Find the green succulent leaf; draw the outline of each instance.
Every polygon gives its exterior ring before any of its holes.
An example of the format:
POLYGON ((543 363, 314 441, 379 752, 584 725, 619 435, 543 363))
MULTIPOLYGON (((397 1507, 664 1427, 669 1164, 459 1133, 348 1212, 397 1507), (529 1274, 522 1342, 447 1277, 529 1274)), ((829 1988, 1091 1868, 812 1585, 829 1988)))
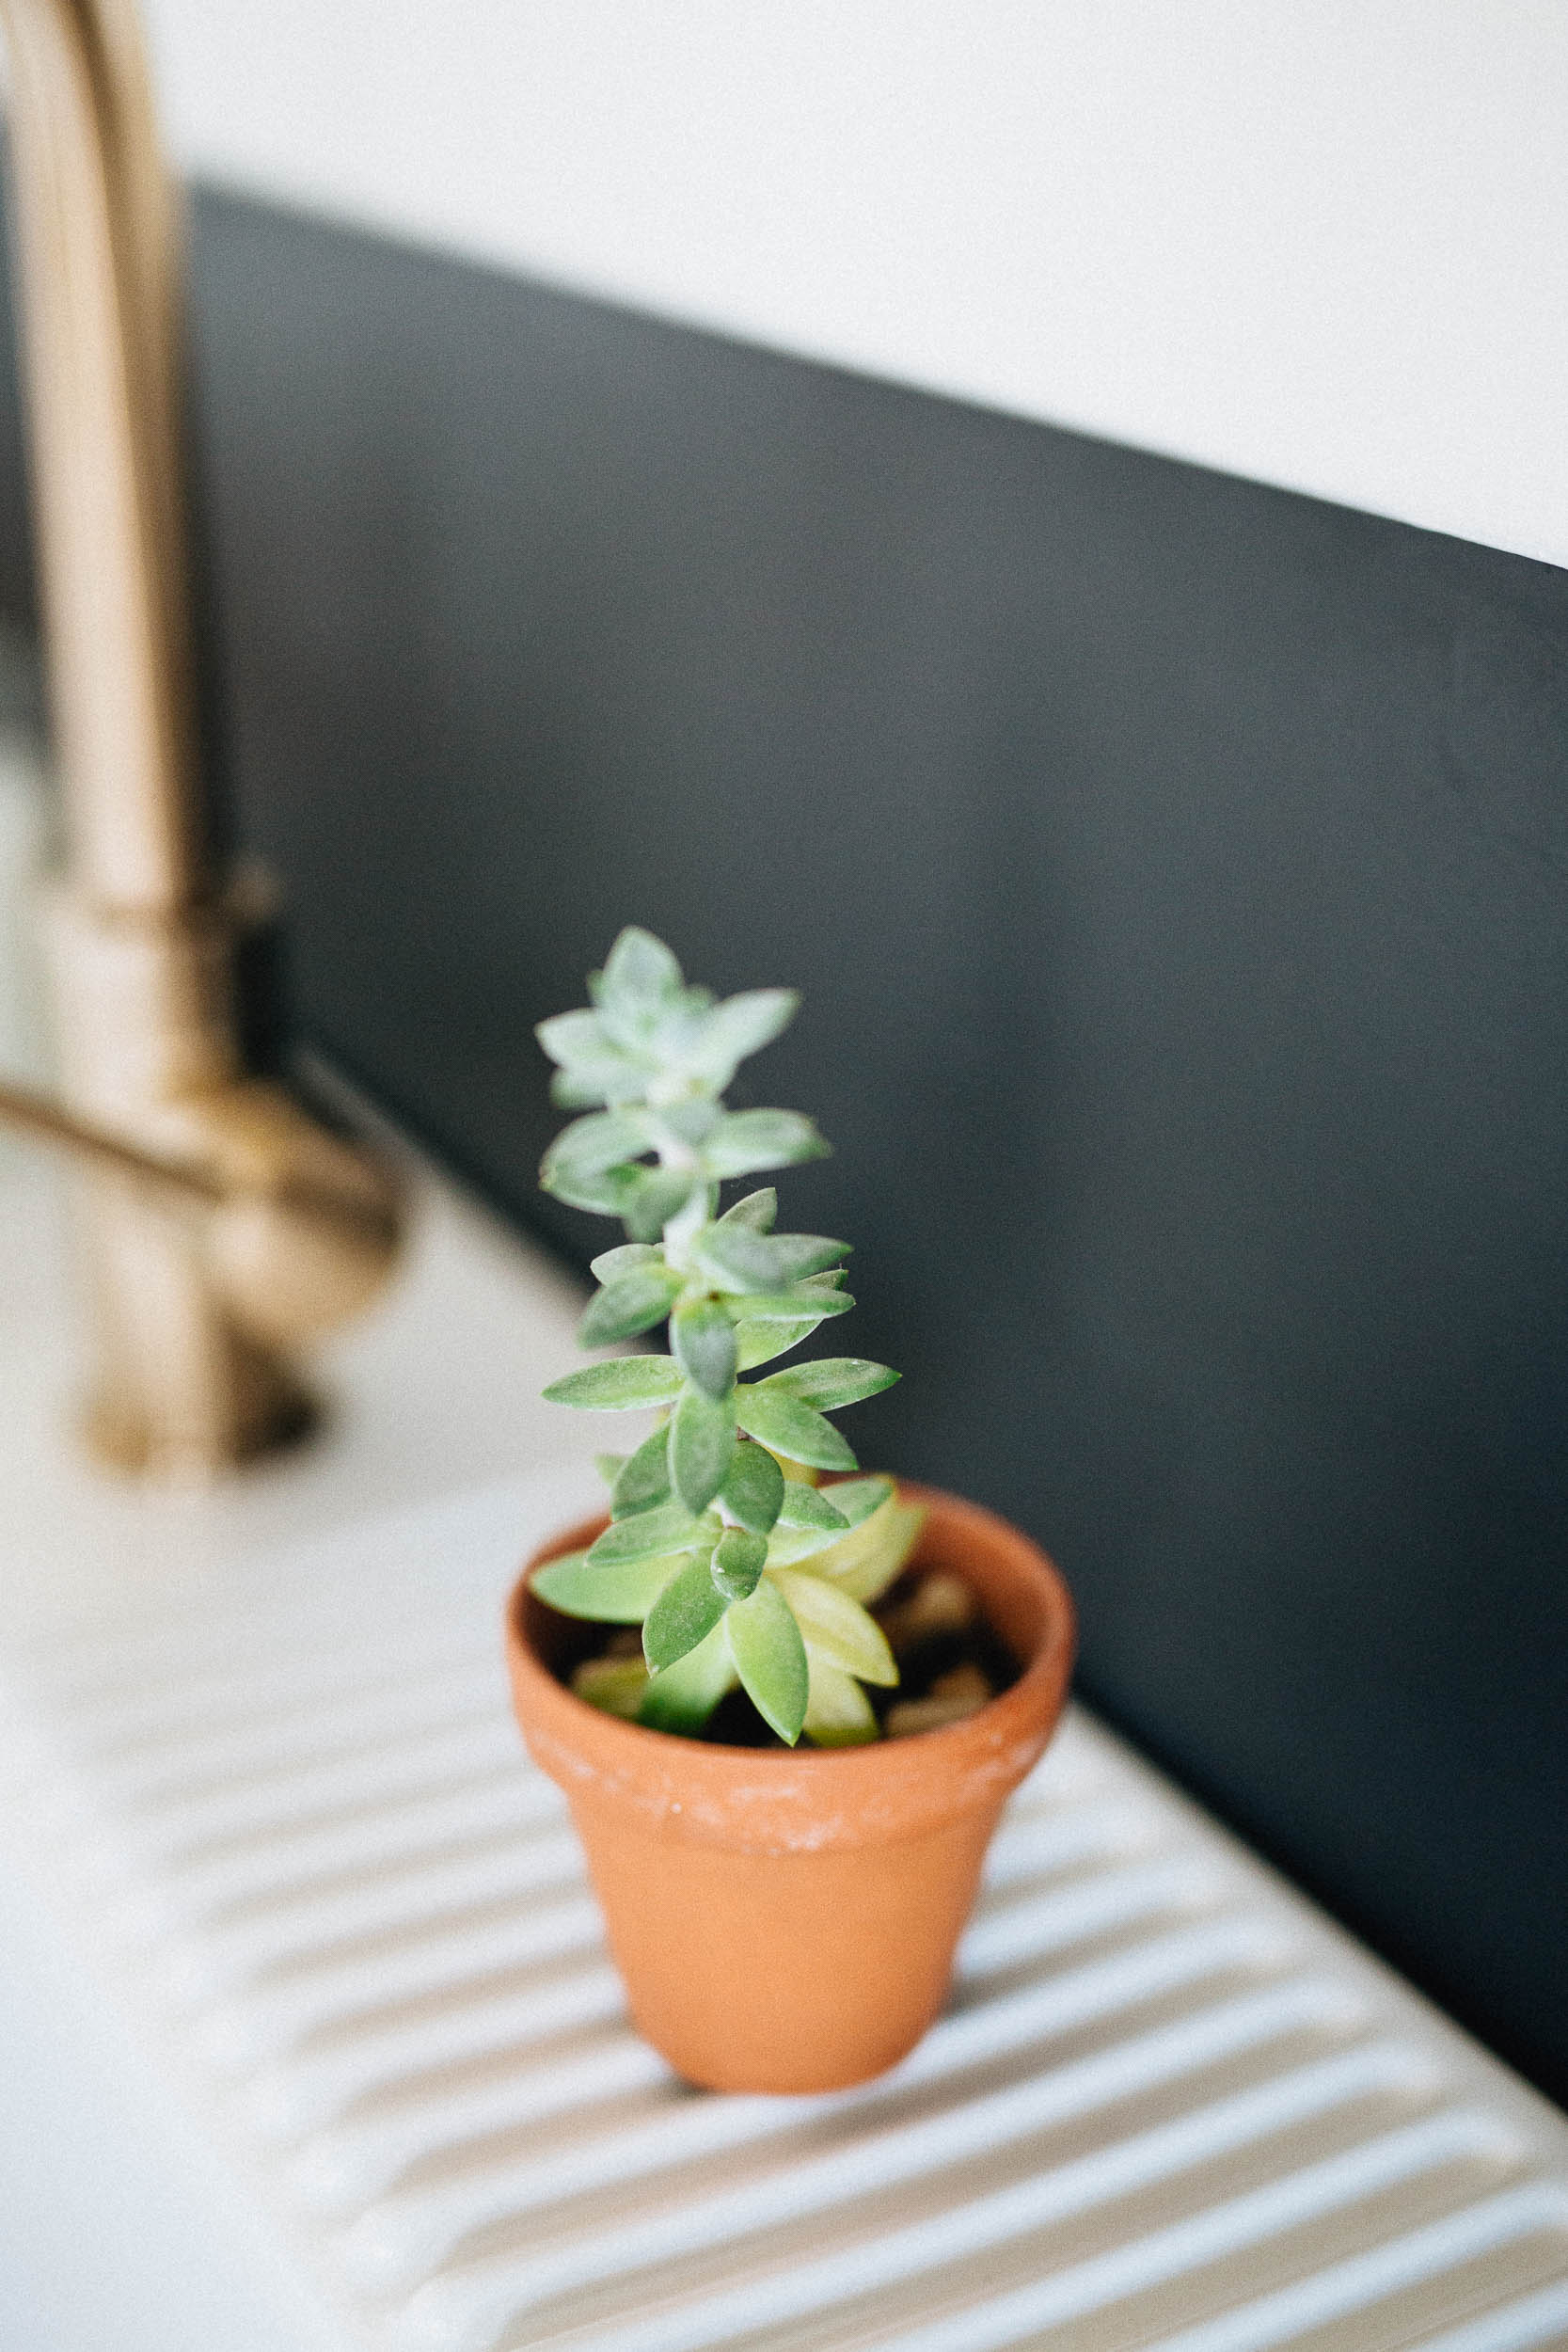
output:
POLYGON ((778 1519, 784 1527, 820 1530, 831 1534, 844 1533, 851 1523, 836 1503, 836 1487, 831 1493, 795 1480, 784 1481, 781 1474, 783 1492, 778 1519))
POLYGON ((785 1526, 781 1522, 774 1530, 769 1539, 768 1568, 790 1567, 816 1557, 837 1543, 846 1531, 819 1527, 785 1526))
POLYGON ((736 1677, 722 1619, 696 1647, 646 1681, 638 1710, 638 1721, 647 1727, 676 1735, 695 1736, 701 1732, 718 1703, 736 1683, 736 1677))
POLYGON ((809 1673, 803 1641, 793 1615, 770 1578, 765 1575, 749 1599, 733 1604, 724 1622, 730 1648, 742 1685, 768 1725, 791 1747, 800 1737, 809 1692, 809 1673))
POLYGON ((665 1262, 664 1251, 660 1246, 634 1243, 627 1243, 605 1251, 591 1261, 590 1271, 598 1282, 609 1285, 631 1273, 662 1266, 665 1262))
POLYGON ((635 1242, 651 1243, 689 1200, 696 1180, 690 1172, 673 1168, 638 1168, 617 1171, 619 1181, 615 1200, 609 1212, 620 1216, 635 1242))
POLYGON ((735 1416, 742 1429, 790 1460, 819 1469, 853 1470, 857 1466, 853 1453, 837 1430, 815 1408, 768 1383, 738 1387, 735 1393, 735 1416))
POLYGON ((603 1345, 639 1335, 665 1319, 681 1284, 681 1276, 670 1269, 661 1266, 635 1269, 604 1286, 591 1302, 578 1326, 578 1341, 585 1347, 603 1345))
POLYGON ((727 1289, 746 1293, 774 1294, 825 1270, 847 1253, 849 1246, 815 1235, 762 1235, 743 1226, 726 1227, 721 1221, 700 1235, 693 1251, 704 1270, 727 1289))
POLYGON ((617 1062, 626 1058, 609 1042, 594 1012, 586 1008, 562 1013, 536 1025, 534 1034, 545 1052, 561 1066, 575 1064, 587 1068, 596 1057, 605 1057, 617 1062))
POLYGON ((744 1527, 762 1536, 768 1535, 780 1516, 784 1503, 786 1483, 778 1463, 766 1448, 750 1440, 737 1444, 720 1491, 720 1499, 744 1527))
POLYGON ((828 1491, 851 1523, 839 1531, 812 1527, 776 1527, 769 1542, 769 1566, 788 1567, 809 1561, 812 1573, 829 1578, 866 1606, 887 1588, 907 1559, 925 1516, 919 1506, 899 1502, 893 1481, 883 1477, 835 1481, 828 1491))
POLYGON ((831 1664, 808 1643, 807 1651, 809 1677, 808 1702, 802 1728, 806 1737, 818 1746, 830 1748, 864 1744, 879 1737, 879 1724, 862 1685, 848 1674, 831 1664))
POLYGON ((590 1548, 587 1556, 593 1564, 601 1565, 695 1550, 706 1542, 710 1549, 719 1530, 715 1524, 689 1512, 682 1502, 672 1501, 662 1505, 613 1520, 590 1548))
POLYGON ((908 1502, 894 1493, 854 1528, 816 1553, 811 1561, 811 1573, 827 1579, 867 1608, 884 1593, 903 1568, 919 1535, 925 1515, 920 1505, 908 1502))
POLYGON ((680 1142, 692 1147, 700 1145, 711 1132, 721 1114, 719 1105, 708 1097, 694 1097, 660 1105, 656 1115, 657 1122, 680 1142))
POLYGON ((785 1508, 770 1543, 770 1565, 791 1565, 834 1548, 880 1502, 890 1499, 894 1484, 883 1477, 852 1481, 837 1480, 831 1488, 809 1488, 792 1481, 787 1483, 785 1508), (840 1506, 840 1497, 849 1493, 852 1499, 848 1511, 840 1506), (870 1489, 863 1501, 855 1499, 855 1489, 870 1489))
POLYGON ((753 1593, 767 1565, 768 1546, 764 1536, 739 1527, 726 1529, 713 1552, 710 1567, 711 1580, 726 1602, 745 1600, 753 1593))
POLYGON ((850 1528, 860 1526, 885 1503, 892 1500, 895 1492, 895 1481, 883 1474, 869 1474, 854 1478, 836 1481, 827 1491, 833 1505, 850 1528))
POLYGON ((631 1356, 581 1369, 554 1381, 542 1392, 546 1401, 584 1409, 610 1410, 646 1408, 670 1404, 679 1393, 683 1383, 680 1369, 667 1355, 631 1356))
POLYGON ((719 1091, 729 1084, 740 1060, 765 1047, 784 1030, 799 1007, 798 993, 784 989, 763 989, 741 993, 717 1003, 697 1025, 691 1041, 679 1055, 681 1068, 719 1091))
POLYGON ((724 1310, 715 1299, 702 1299, 678 1307, 671 1320, 671 1334, 674 1354, 689 1379, 709 1397, 721 1401, 727 1398, 734 1384, 736 1365, 735 1328, 724 1310))
POLYGON ((686 1565, 686 1556, 667 1556, 618 1563, 592 1563, 584 1551, 553 1560, 534 1575, 531 1587, 538 1597, 564 1614, 595 1621, 633 1625, 641 1624, 670 1577, 686 1565))
POLYGON ((734 1203, 717 1221, 721 1225, 739 1225, 765 1235, 771 1231, 777 1213, 777 1195, 774 1187, 767 1186, 754 1190, 734 1203))
POLYGON ((867 1682, 891 1687, 899 1681, 898 1669, 885 1637, 864 1607, 825 1578, 803 1569, 772 1567, 769 1571, 800 1627, 809 1653, 820 1653, 825 1661, 867 1682))
POLYGON ((607 1486, 613 1490, 628 1456, 610 1452, 595 1453, 594 1459, 597 1471, 607 1486))
POLYGON ((636 1720, 650 1677, 641 1657, 628 1658, 605 1658, 587 1661, 576 1671, 571 1684, 575 1694, 600 1710, 625 1721, 636 1720))
POLYGON ((704 1147, 703 1157, 708 1176, 721 1180, 798 1163, 825 1155, 830 1149, 809 1119, 789 1111, 763 1108, 725 1114, 704 1147))
POLYGON ((855 1302, 852 1296, 839 1289, 816 1290, 803 1283, 777 1293, 748 1294, 735 1302, 736 1320, 749 1325, 802 1321, 808 1318, 814 1323, 849 1311, 855 1302))
MULTIPOLYGON (((596 1085, 576 1076, 567 1070, 557 1070, 552 1075, 550 1086, 550 1099, 555 1105, 562 1109, 580 1110, 600 1106, 610 1100, 601 1085, 596 1085)), ((640 1076, 629 1089, 628 1093, 641 1093, 645 1080, 640 1076)))
POLYGON ((667 1426, 660 1426, 625 1460, 611 1488, 611 1515, 618 1520, 652 1510, 669 1501, 672 1489, 669 1467, 669 1442, 667 1426))
POLYGON ((670 1466, 676 1493, 693 1513, 705 1511, 720 1489, 736 1447, 736 1419, 732 1402, 716 1400, 695 1386, 685 1386, 672 1419, 670 1433, 670 1466))
POLYGON ((591 976, 589 985, 601 1019, 616 1041, 635 1046, 657 1026, 659 1016, 680 998, 683 989, 682 971, 673 954, 661 941, 638 926, 625 928, 613 944, 602 973, 591 976))
POLYGON ((809 1319, 770 1322, 742 1320, 736 1325, 737 1372, 754 1369, 786 1353, 816 1329, 822 1318, 815 1314, 809 1319))
POLYGON ((546 1189, 559 1193, 562 1185, 602 1178, 610 1169, 637 1159, 649 1149, 645 1121, 641 1114, 627 1110, 608 1110, 590 1114, 572 1122, 552 1141, 541 1164, 540 1182, 546 1189))
POLYGON ((717 1586, 705 1557, 694 1559, 664 1586, 643 1625, 643 1652, 651 1672, 656 1673, 675 1663, 697 1646, 716 1626, 730 1605, 729 1597, 717 1586))
POLYGON ((622 1216, 629 1195, 635 1190, 633 1168, 621 1165, 596 1175, 554 1174, 547 1183, 541 1175, 542 1186, 569 1206, 602 1215, 622 1216))
POLYGON ((787 1394, 822 1411, 841 1408, 886 1390, 900 1376, 890 1368, 864 1359, 817 1359, 782 1371, 758 1386, 768 1391, 787 1394))
POLYGON ((710 1227, 697 1238, 692 1254, 704 1273, 724 1290, 732 1292, 774 1292, 788 1279, 781 1273, 775 1257, 777 1243, 743 1225, 725 1226, 721 1221, 710 1227))
POLYGON ((596 1013, 585 1008, 557 1016, 539 1025, 534 1032, 546 1053, 561 1066, 551 1089, 555 1100, 564 1106, 582 1107, 599 1102, 614 1104, 638 1100, 646 1089, 654 1066, 643 1057, 626 1053, 607 1033, 596 1013))
POLYGON ((851 1245, 815 1234, 780 1234, 772 1236, 771 1245, 781 1284, 791 1284, 828 1271, 852 1252, 851 1245))

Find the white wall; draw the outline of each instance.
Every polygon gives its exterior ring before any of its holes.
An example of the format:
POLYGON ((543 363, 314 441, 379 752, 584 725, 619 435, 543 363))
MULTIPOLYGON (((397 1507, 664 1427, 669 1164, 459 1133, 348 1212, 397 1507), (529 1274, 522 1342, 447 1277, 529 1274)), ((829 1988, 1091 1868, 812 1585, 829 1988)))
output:
POLYGON ((1560 0, 149 0, 166 123, 180 161, 207 176, 782 346, 1111 436, 1568 564, 1568 4, 1560 0))

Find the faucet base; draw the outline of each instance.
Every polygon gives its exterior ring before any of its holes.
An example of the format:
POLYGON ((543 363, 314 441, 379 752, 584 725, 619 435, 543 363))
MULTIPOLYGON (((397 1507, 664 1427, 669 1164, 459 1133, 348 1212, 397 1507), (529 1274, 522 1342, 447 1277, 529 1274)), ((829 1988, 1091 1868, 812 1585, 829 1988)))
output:
POLYGON ((80 1409, 76 1422, 87 1452, 103 1467, 121 1476, 168 1487, 209 1485, 215 1470, 242 1467, 309 1441, 322 1424, 320 1402, 275 1361, 256 1367, 262 1376, 232 1401, 221 1459, 214 1464, 210 1445, 201 1439, 193 1447, 179 1434, 137 1409, 137 1400, 122 1392, 90 1395, 80 1409))
POLYGON ((71 1106, 141 1146, 177 1152, 254 1187, 234 1210, 169 1198, 114 1169, 77 1176, 79 1258, 94 1312, 97 1361, 83 1423, 92 1452, 118 1470, 169 1484, 199 1484, 308 1435, 319 1411, 293 1367, 290 1343, 371 1295, 390 1264, 395 1232, 385 1177, 369 1159, 318 1128, 280 1091, 238 1069, 231 988, 237 917, 221 905, 158 919, 106 911, 60 887, 46 901, 44 930, 55 999, 63 1093, 71 1106), (293 1176, 325 1169, 341 1191, 356 1185, 370 1201, 388 1200, 387 1239, 356 1240, 290 1223, 268 1207, 269 1195, 293 1176))

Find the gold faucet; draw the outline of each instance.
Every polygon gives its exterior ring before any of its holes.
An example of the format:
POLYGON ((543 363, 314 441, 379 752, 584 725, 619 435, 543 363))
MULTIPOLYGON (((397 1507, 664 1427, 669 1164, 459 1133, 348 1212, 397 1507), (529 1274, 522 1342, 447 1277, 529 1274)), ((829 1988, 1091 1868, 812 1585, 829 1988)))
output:
POLYGON ((214 868, 198 793, 181 431, 179 230, 133 0, 0 0, 10 70, 12 194, 39 564, 55 750, 63 786, 68 870, 50 894, 45 928, 65 1101, 59 1137, 97 1155, 82 1184, 87 1267, 98 1308, 99 1361, 87 1421, 96 1449, 122 1467, 166 1476, 204 1477, 293 1436, 309 1419, 309 1400, 289 1360, 292 1343, 358 1305, 384 1279, 397 1247, 396 1192, 380 1164, 312 1120, 287 1093, 242 1071, 233 989, 244 896, 214 868), (211 1216, 169 1210, 176 1165, 210 1186, 211 1216), (164 1182, 147 1184, 133 1171, 135 1160, 163 1164, 164 1182))

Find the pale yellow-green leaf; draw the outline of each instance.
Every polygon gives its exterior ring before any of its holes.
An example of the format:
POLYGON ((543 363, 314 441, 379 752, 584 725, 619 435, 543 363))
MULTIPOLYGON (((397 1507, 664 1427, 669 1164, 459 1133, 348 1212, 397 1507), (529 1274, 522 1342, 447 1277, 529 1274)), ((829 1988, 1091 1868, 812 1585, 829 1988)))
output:
POLYGON ((769 1568, 768 1573, 790 1608, 810 1653, 815 1649, 826 1663, 864 1680, 887 1687, 898 1683, 898 1670, 884 1635, 865 1609, 837 1585, 801 1568, 769 1568))
POLYGON ((628 1721, 636 1717, 649 1681, 648 1672, 641 1657, 626 1658, 604 1658, 588 1661, 578 1666, 571 1679, 575 1694, 598 1709, 628 1721))
POLYGON ((819 1747, 837 1747, 866 1743, 879 1737, 876 1719, 860 1682, 825 1661, 808 1641, 806 1647, 809 1678, 807 1708, 803 1725, 804 1735, 819 1747))
POLYGON ((815 1486, 820 1483, 821 1473, 816 1468, 795 1461, 781 1454, 774 1453, 773 1458, 778 1462, 785 1479, 815 1486))
POLYGON ((858 1527, 810 1555, 811 1575, 830 1579, 838 1588, 863 1605, 869 1605, 883 1594, 904 1565, 921 1531, 925 1515, 921 1506, 901 1502, 895 1491, 858 1527))
POLYGON ((793 1527, 776 1524, 768 1535, 768 1565, 788 1567, 812 1558, 822 1551, 834 1541, 833 1532, 828 1529, 793 1527))

